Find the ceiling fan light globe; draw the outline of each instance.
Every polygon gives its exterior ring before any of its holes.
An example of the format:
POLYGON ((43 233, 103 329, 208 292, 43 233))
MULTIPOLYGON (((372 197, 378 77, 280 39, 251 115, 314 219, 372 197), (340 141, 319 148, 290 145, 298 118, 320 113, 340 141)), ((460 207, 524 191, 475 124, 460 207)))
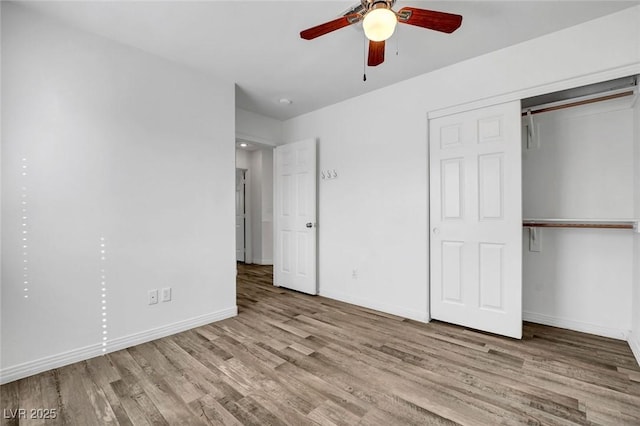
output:
POLYGON ((369 40, 378 42, 386 40, 391 37, 395 30, 397 23, 397 18, 395 13, 391 10, 387 8, 378 8, 370 11, 365 15, 363 22, 363 28, 366 36, 369 40))

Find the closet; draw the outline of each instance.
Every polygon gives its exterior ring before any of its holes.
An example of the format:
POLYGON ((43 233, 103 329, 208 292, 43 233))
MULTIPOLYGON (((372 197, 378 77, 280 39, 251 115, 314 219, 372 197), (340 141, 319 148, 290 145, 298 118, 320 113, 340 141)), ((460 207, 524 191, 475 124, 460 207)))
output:
POLYGON ((636 75, 592 85, 494 105, 465 109, 461 107, 429 114, 430 221, 430 312, 432 318, 517 338, 521 337, 523 320, 566 328, 626 340, 632 325, 634 283, 640 278, 637 260, 637 222, 640 212, 640 111, 636 75))
POLYGON ((637 88, 635 76, 522 100, 522 107, 523 297, 523 320, 622 339, 626 339, 631 326, 633 273, 634 227, 637 219, 634 210, 634 181, 636 150, 637 88))

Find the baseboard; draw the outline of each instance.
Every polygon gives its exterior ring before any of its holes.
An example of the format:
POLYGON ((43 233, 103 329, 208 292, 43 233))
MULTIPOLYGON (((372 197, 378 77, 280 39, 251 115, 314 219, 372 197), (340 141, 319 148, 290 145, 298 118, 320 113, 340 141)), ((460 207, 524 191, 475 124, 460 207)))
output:
POLYGON ((95 357, 102 354, 102 347, 101 343, 96 343, 91 345, 31 361, 16 365, 7 367, 0 370, 0 385, 1 385, 33 375, 56 368, 71 364, 77 362, 95 357))
POLYGON ((557 327, 596 335, 606 337, 622 340, 627 340, 630 334, 629 330, 617 329, 584 322, 550 316, 542 314, 529 312, 523 312, 523 320, 535 323, 557 327))
MULTIPOLYGON (((137 333, 109 340, 104 348, 109 353, 154 340, 227 318, 237 316, 237 305, 233 307, 180 321, 174 323, 137 333)), ((104 354, 102 343, 98 343, 36 360, 0 369, 0 384, 4 384, 36 374, 95 357, 104 354)))
POLYGON ((369 300, 352 296, 344 293, 332 291, 328 291, 321 289, 319 295, 328 298, 363 307, 406 318, 425 323, 429 322, 429 317, 428 312, 414 310, 369 300))
POLYGON ((628 339, 628 343, 630 347, 639 366, 640 366, 640 333, 638 332, 632 332, 629 337, 628 339))
POLYGON ((254 261, 255 264, 262 265, 273 265, 273 259, 261 259, 254 261))

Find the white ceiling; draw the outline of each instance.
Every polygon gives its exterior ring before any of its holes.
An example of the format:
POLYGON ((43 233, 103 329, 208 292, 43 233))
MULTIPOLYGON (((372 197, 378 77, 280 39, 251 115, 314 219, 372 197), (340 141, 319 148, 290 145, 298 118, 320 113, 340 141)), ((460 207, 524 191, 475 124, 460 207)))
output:
POLYGON ((366 69, 367 81, 363 83, 364 40, 360 23, 310 41, 300 40, 299 31, 335 18, 359 1, 299 1, 207 1, 35 2, 23 2, 25 6, 59 18, 74 26, 206 72, 237 84, 236 99, 237 107, 282 120, 296 116, 456 62, 502 48, 640 4, 636 1, 398 1, 394 9, 411 6, 460 14, 464 17, 461 28, 449 35, 407 25, 398 25, 397 33, 387 43, 386 60, 381 66, 366 69), (284 105, 277 101, 283 97, 293 100, 292 105, 284 105))

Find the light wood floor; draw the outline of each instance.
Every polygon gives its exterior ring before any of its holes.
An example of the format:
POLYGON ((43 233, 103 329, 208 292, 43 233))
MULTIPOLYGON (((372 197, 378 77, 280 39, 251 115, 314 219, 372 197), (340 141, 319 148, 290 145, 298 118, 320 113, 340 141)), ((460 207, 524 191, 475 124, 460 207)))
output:
MULTIPOLYGON (((567 424, 640 425, 640 370, 625 342, 526 323, 524 340, 516 341, 437 322, 426 324, 411 321, 319 297, 312 297, 273 287, 270 267, 240 265, 237 317, 1 386, 3 409, 57 408, 59 417, 42 424, 198 425, 202 424, 295 425, 317 424, 418 425, 567 424)), ((2 418, 2 424, 19 424, 2 418)))

